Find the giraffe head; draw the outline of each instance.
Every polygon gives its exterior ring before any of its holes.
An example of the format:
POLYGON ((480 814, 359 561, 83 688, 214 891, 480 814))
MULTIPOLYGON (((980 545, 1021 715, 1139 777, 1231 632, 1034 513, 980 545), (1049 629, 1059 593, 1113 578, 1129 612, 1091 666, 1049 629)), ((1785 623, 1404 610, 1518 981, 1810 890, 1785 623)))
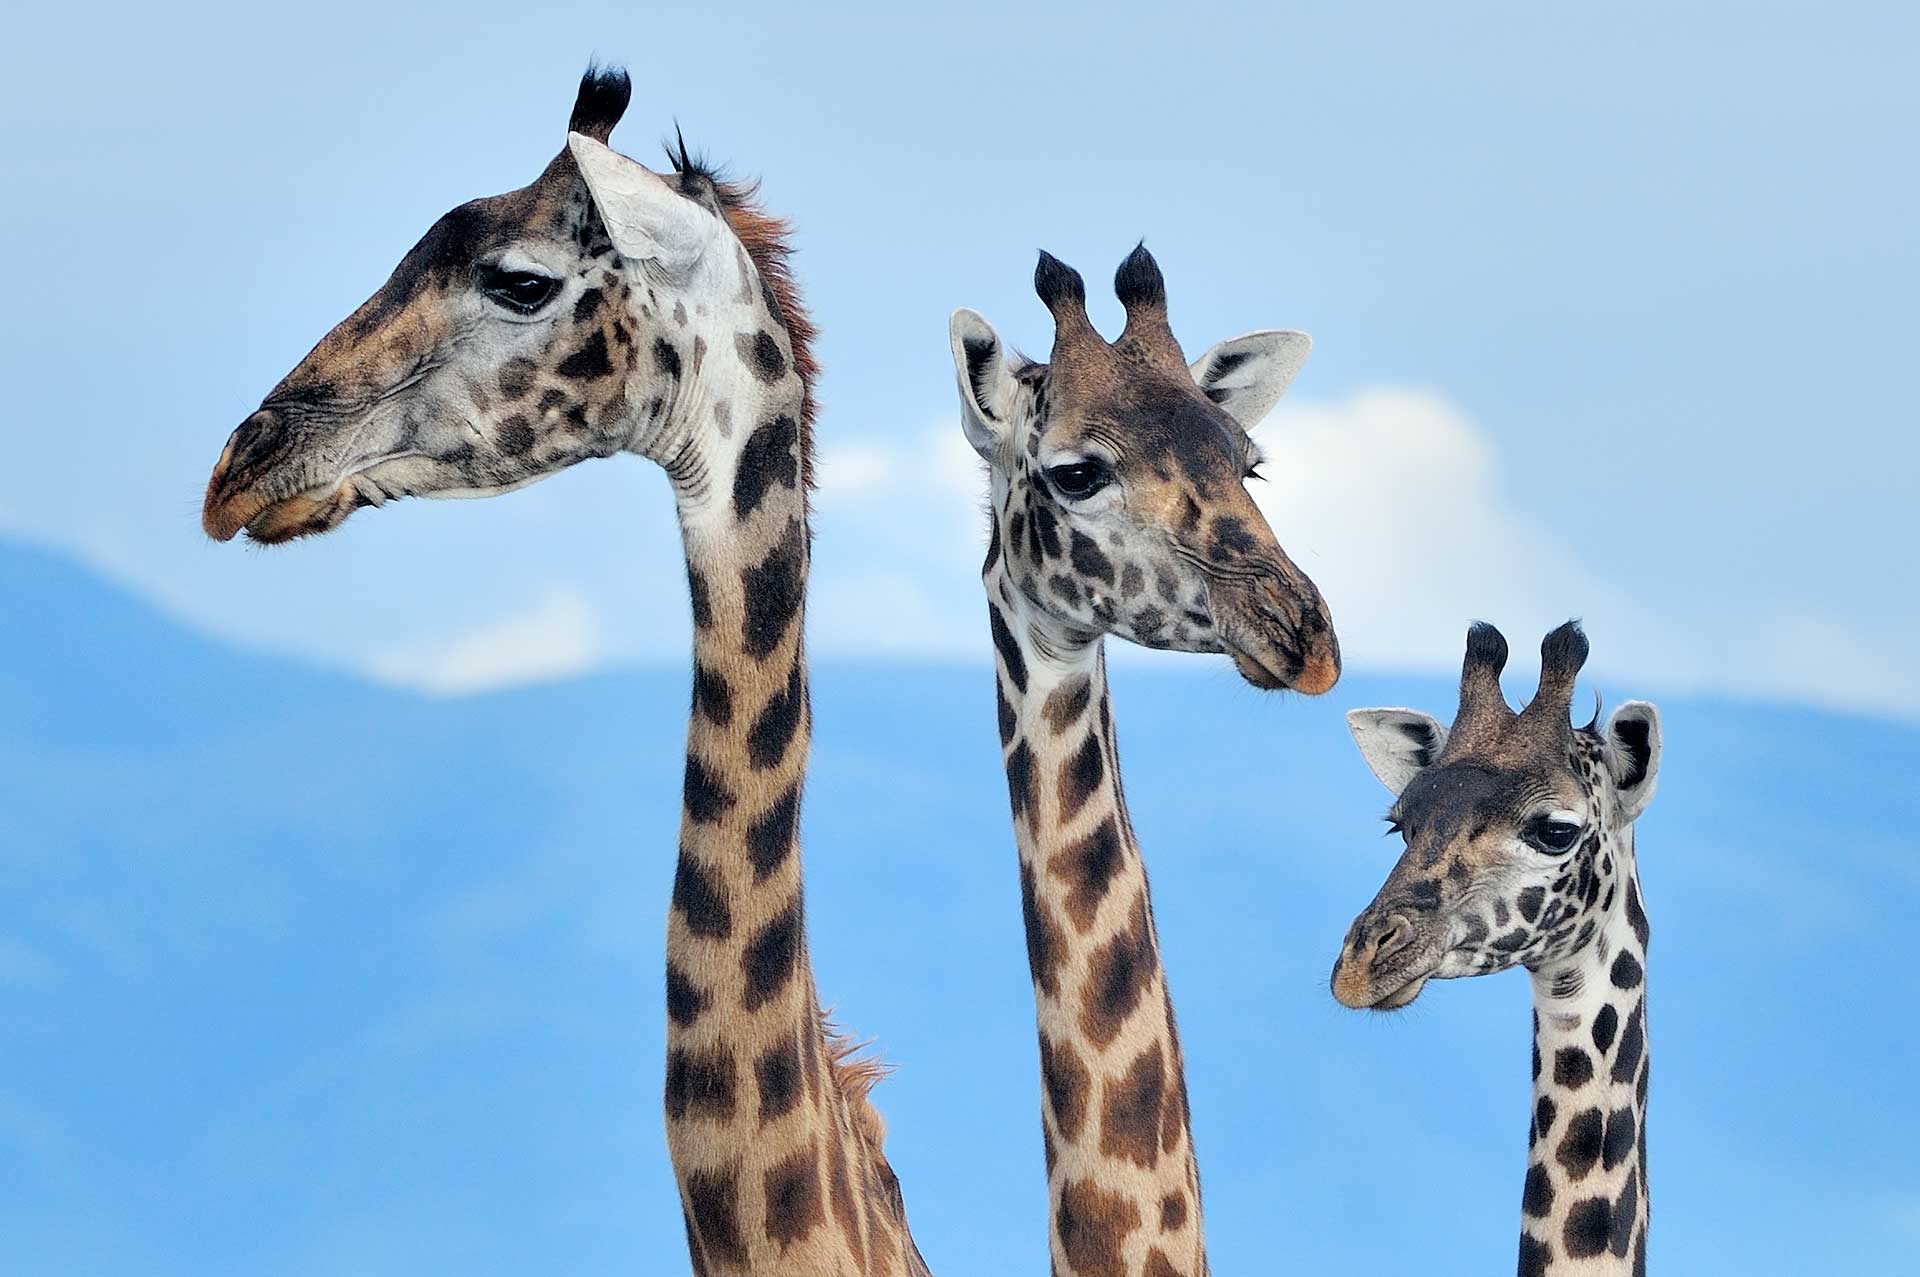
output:
POLYGON ((741 190, 718 180, 679 146, 672 173, 660 176, 605 145, 630 98, 625 71, 589 69, 579 88, 564 149, 525 188, 465 203, 437 220, 376 293, 322 339, 232 434, 211 476, 202 509, 205 531, 223 541, 241 531, 266 544, 331 531, 362 507, 406 496, 477 497, 509 492, 585 459, 630 450, 654 458, 678 478, 707 479, 706 431, 730 435, 725 392, 730 383, 761 384, 755 402, 785 409, 789 443, 809 417, 805 317, 792 302, 779 224, 756 213, 741 190), (712 406, 696 414, 686 408, 696 386, 712 406))
POLYGON ((1624 703, 1606 722, 1575 729, 1568 718, 1571 695, 1589 646, 1577 624, 1569 622, 1545 636, 1539 690, 1517 715, 1506 704, 1498 680, 1509 650, 1497 629, 1477 623, 1468 634, 1458 710, 1451 730, 1425 714, 1403 709, 1356 709, 1347 718, 1367 764, 1396 797, 1387 817, 1407 847, 1373 901, 1351 926, 1332 974, 1332 993, 1348 1007, 1387 1010, 1410 1004, 1428 979, 1479 975, 1522 964, 1533 970, 1571 958, 1591 942, 1613 909, 1640 910, 1631 882, 1631 826, 1653 796, 1661 754, 1657 710, 1645 701, 1624 703))
POLYGON ((1080 274, 1042 252, 1034 284, 1056 323, 1052 354, 1045 365, 1009 355, 988 321, 969 309, 954 312, 950 330, 967 438, 991 467, 995 534, 987 571, 1002 565, 1022 603, 1066 633, 1088 637, 1112 633, 1150 647, 1230 654, 1244 677, 1257 686, 1323 693, 1339 678, 1339 650, 1328 612, 1316 587, 1282 550, 1244 485, 1261 460, 1248 432, 1268 413, 1304 361, 1312 343, 1303 333, 1265 330, 1220 343, 1189 365, 1169 326, 1164 279, 1143 245, 1126 258, 1114 281, 1128 318, 1121 336, 1110 344, 1090 324, 1080 274))

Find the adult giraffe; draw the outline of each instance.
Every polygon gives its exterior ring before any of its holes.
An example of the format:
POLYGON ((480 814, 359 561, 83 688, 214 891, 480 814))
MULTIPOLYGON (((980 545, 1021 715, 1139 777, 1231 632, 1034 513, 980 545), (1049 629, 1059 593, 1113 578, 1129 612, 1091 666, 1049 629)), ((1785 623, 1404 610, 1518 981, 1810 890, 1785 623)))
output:
POLYGON ((694 626, 693 685, 678 863, 666 939, 666 1128, 696 1274, 925 1274, 867 1092, 875 1077, 823 1025, 806 945, 797 826, 811 730, 802 630, 809 552, 807 501, 812 452, 812 330, 787 267, 786 227, 679 150, 672 175, 658 175, 604 145, 631 97, 625 72, 589 70, 580 85, 566 147, 528 187, 461 205, 435 223, 378 292, 322 340, 233 434, 209 479, 202 520, 210 536, 272 543, 335 529, 358 508, 405 496, 496 496, 586 459, 630 451, 659 463, 670 476, 682 529, 694 626))
POLYGON ((1114 281, 1128 324, 1111 345, 1089 323, 1080 275, 1043 252, 1034 281, 1056 324, 1049 363, 1009 359, 995 331, 974 311, 955 312, 950 334, 967 437, 991 469, 991 535, 983 576, 997 661, 999 731, 1009 785, 1038 1025, 1053 1260, 1057 1274, 1201 1277, 1207 1270, 1184 1068, 1139 849, 1124 803, 1106 681, 1103 636, 1112 633, 1150 647, 1230 654, 1249 683, 1321 694, 1339 677, 1338 645, 1318 590, 1281 549, 1243 484, 1260 460, 1247 432, 1270 410, 1305 359, 1311 343, 1301 332, 1257 332, 1216 345, 1189 367, 1169 327, 1162 273, 1142 246, 1125 260, 1114 281))

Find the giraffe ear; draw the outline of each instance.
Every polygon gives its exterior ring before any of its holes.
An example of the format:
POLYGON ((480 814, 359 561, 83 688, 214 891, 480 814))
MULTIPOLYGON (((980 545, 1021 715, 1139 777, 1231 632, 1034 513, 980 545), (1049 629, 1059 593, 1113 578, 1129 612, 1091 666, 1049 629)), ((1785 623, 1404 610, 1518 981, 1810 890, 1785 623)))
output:
POLYGON ((1349 728, 1363 757, 1373 772, 1396 797, 1415 776, 1433 762, 1443 750, 1448 734, 1447 728, 1430 716, 1410 709, 1376 708, 1352 710, 1346 715, 1349 728))
POLYGON ((572 131, 568 137, 568 146, 615 247, 628 260, 653 260, 672 273, 681 274, 698 261, 719 231, 720 221, 710 212, 673 189, 663 178, 591 137, 572 131))
POLYGON ((1653 704, 1642 701, 1628 701, 1618 707, 1607 721, 1603 736, 1606 748, 1606 761, 1614 779, 1616 794, 1622 808, 1621 820, 1631 823, 1644 811, 1654 795, 1661 754, 1661 739, 1658 712, 1653 704))
POLYGON ((1310 337, 1301 331, 1269 330, 1250 333, 1217 344, 1190 365, 1190 372, 1200 388, 1250 432, 1268 414, 1305 362, 1313 344, 1310 337))
POLYGON ((1003 345, 993 327, 977 312, 964 308, 954 311, 950 319, 950 342, 955 364, 962 409, 962 425, 969 442, 981 456, 991 461, 1010 432, 1013 406, 1022 389, 1005 358, 1003 345))

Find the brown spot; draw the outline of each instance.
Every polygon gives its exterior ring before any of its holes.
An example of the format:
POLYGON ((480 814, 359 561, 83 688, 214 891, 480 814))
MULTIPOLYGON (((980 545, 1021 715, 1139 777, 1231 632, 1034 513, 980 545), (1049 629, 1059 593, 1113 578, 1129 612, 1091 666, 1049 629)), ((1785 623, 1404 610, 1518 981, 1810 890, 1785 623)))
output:
POLYGON ((1070 1141, 1076 1140, 1084 1120, 1092 1081, 1092 1075, 1069 1043, 1054 1044, 1043 1030, 1039 1040, 1043 1084, 1054 1119, 1062 1137, 1070 1141))
POLYGON ((779 381, 786 374, 787 362, 777 342, 769 332, 762 330, 752 334, 736 333, 736 350, 741 360, 761 381, 771 384, 779 381))
POLYGON ((689 1118, 723 1120, 733 1117, 735 1105, 735 1061, 731 1053, 722 1046, 707 1050, 675 1049, 669 1052, 665 1090, 665 1105, 668 1119, 678 1122, 689 1118))
POLYGON ((690 1213, 683 1206, 683 1223, 693 1277, 708 1277, 709 1271, 706 1261, 703 1247, 695 1229, 690 1213))
POLYGON ((845 1134, 836 1127, 829 1141, 828 1174, 830 1207, 854 1257, 858 1271, 866 1271, 865 1257, 866 1253, 865 1237, 855 1205, 844 1143, 845 1134))
POLYGON ((1160 1208, 1160 1227, 1163 1232, 1177 1231, 1184 1226, 1187 1218, 1187 1205, 1184 1193, 1177 1190, 1163 1197, 1160 1208))
POLYGON ((1051 997, 1058 996, 1058 967, 1064 948, 1059 929, 1047 904, 1037 897, 1033 869, 1029 863, 1021 863, 1020 874, 1023 916, 1031 975, 1035 986, 1051 997))
POLYGON ((531 426, 523 416, 515 414, 506 419, 499 428, 496 436, 499 448, 505 454, 511 456, 523 455, 531 449, 535 440, 535 434, 531 426))
POLYGON ((736 1198, 737 1169, 731 1166, 712 1170, 694 1170, 687 1174, 684 1184, 687 1209, 708 1260, 718 1266, 742 1267, 749 1257, 739 1231, 736 1198))
POLYGON ((1049 872, 1069 885, 1065 901, 1068 914, 1079 931, 1085 933, 1092 927, 1098 910, 1113 881, 1128 861, 1113 816, 1107 816, 1085 837, 1054 855, 1048 863, 1049 872))
POLYGON ((1056 1213, 1056 1227, 1059 1244, 1073 1270, 1088 1277, 1119 1271, 1122 1261, 1122 1251, 1127 1236, 1141 1225, 1138 1208, 1128 1197, 1104 1191, 1090 1180, 1075 1180, 1062 1187, 1056 1213))
POLYGON ((1088 675, 1079 675, 1064 683, 1050 694, 1044 706, 1044 712, 1056 734, 1063 732, 1078 720, 1090 702, 1091 680, 1088 675))
POLYGON ((751 938, 740 959, 744 982, 742 1008, 752 1013, 782 993, 791 982, 804 944, 804 924, 800 898, 796 895, 751 938))
POLYGON ((759 1057, 755 1064, 755 1075, 758 1098, 758 1118, 763 1126, 789 1113, 798 1102, 803 1083, 799 1037, 795 1034, 788 1034, 759 1057))
POLYGON ((1082 1011, 1080 1021, 1082 1029, 1095 1044, 1103 1048, 1110 1044, 1138 1005, 1157 969, 1144 893, 1136 901, 1129 924, 1091 954, 1089 973, 1081 988, 1082 1011))
POLYGON ((522 357, 508 359, 503 365, 497 377, 497 384, 501 394, 510 400, 522 398, 531 390, 538 367, 532 360, 522 357))
POLYGON ((713 725, 723 727, 730 723, 733 713, 732 694, 724 674, 696 659, 694 666, 694 683, 693 700, 695 708, 713 725))
POLYGON ((811 1143, 766 1171, 764 1177, 767 1235, 784 1249, 805 1237, 824 1217, 820 1185, 820 1170, 815 1146, 811 1143))
POLYGON ((1105 1087, 1101 1125, 1101 1152, 1107 1156, 1125 1158, 1142 1167, 1152 1167, 1157 1161, 1165 1086, 1165 1065, 1161 1046, 1156 1041, 1138 1056, 1123 1077, 1109 1080, 1105 1087))
POLYGON ((557 366, 555 370, 558 374, 572 380, 593 380, 610 375, 613 371, 604 331, 596 330, 591 337, 557 366))
POLYGON ((1097 734, 1089 732, 1078 750, 1061 765, 1058 778, 1059 821, 1063 823, 1072 820, 1100 786, 1106 774, 1101 741, 1097 734))
POLYGON ((1013 819, 1017 822, 1026 817, 1033 805, 1032 752, 1026 740, 1019 740, 1009 754, 1005 763, 1013 819))
POLYGON ((1145 1268, 1143 1270, 1143 1277, 1186 1277, 1157 1246, 1150 1250, 1145 1268))

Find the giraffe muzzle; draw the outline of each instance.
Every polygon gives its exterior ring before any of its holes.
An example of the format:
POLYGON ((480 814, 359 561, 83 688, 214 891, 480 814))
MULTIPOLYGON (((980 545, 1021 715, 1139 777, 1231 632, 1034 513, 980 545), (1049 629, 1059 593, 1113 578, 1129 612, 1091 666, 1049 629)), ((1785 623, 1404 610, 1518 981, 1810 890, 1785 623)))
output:
POLYGON ((203 503, 202 526, 209 537, 225 543, 244 530, 252 541, 270 545, 332 530, 361 505, 372 503, 352 474, 315 483, 301 481, 297 454, 299 442, 284 420, 269 408, 252 413, 231 435, 210 476, 203 503))
POLYGON ((1220 632, 1221 642, 1246 681, 1265 690, 1294 690, 1310 696, 1325 693, 1337 683, 1341 670, 1339 645, 1325 605, 1315 585, 1296 570, 1274 571, 1253 583, 1230 590, 1215 589, 1215 597, 1221 601, 1220 632))
POLYGON ((1335 999, 1348 1008, 1382 1011, 1400 1009, 1415 1000, 1432 974, 1434 965, 1420 942, 1423 932, 1414 916, 1396 909, 1383 916, 1370 911, 1356 920, 1349 932, 1331 976, 1331 990, 1335 999))

